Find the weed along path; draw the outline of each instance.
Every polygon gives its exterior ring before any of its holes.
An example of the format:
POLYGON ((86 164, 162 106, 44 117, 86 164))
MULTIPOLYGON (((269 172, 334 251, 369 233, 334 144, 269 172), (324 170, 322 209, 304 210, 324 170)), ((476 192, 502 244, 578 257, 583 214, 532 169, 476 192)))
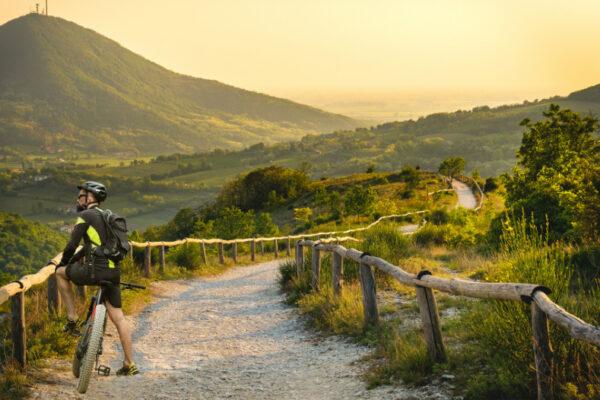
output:
MULTIPOLYGON (((133 377, 93 376, 88 392, 84 396, 77 393, 68 360, 52 360, 50 368, 44 370, 32 390, 32 398, 147 399, 388 399, 450 399, 437 384, 412 390, 398 386, 384 386, 367 391, 362 377, 367 364, 360 360, 372 353, 371 349, 353 344, 339 337, 320 337, 306 328, 302 317, 284 303, 277 284, 279 260, 256 265, 233 268, 218 276, 192 280, 153 283, 158 294, 156 300, 132 321, 135 359, 142 373, 133 377)), ((115 371, 119 367, 121 354, 118 350, 118 338, 113 326, 109 323, 109 337, 105 338, 105 351, 101 360, 115 371)))
POLYGON ((457 207, 461 207, 469 209, 475 209, 477 206, 477 200, 469 186, 464 183, 457 180, 453 180, 452 185, 453 189, 456 191, 458 200, 457 207))

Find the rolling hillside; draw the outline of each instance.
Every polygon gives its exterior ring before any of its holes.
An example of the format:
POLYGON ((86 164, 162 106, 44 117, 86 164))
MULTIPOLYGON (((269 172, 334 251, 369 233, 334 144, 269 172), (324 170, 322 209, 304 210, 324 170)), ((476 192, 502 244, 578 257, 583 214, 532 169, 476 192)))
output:
POLYGON ((258 142, 268 143, 297 139, 308 133, 314 134, 357 127, 357 121, 286 100, 240 89, 214 81, 177 74, 151 62, 93 31, 59 18, 31 14, 0 25, 0 146, 23 152, 41 154, 60 150, 102 154, 124 153, 132 156, 208 150, 216 147, 232 149, 258 142))

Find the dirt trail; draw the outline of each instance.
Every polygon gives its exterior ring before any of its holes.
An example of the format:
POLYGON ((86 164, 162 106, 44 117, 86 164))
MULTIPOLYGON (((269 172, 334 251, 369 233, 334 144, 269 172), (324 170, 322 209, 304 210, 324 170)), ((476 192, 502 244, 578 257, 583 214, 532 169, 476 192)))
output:
MULTIPOLYGON (((388 385, 367 391, 362 378, 366 363, 357 361, 371 353, 370 349, 352 344, 339 337, 321 338, 306 328, 301 316, 282 303, 283 295, 279 293, 277 283, 278 261, 234 268, 218 276, 205 279, 154 283, 159 293, 157 300, 131 321, 135 329, 133 336, 136 362, 143 373, 132 377, 103 377, 93 376, 88 393, 81 395, 77 394, 69 363, 61 359, 52 361, 52 368, 45 371, 46 379, 39 381, 32 391, 32 398, 149 399, 410 399, 451 399, 438 385, 414 389, 388 385)), ((114 327, 109 323, 110 337, 105 338, 105 352, 101 360, 115 371, 120 365, 121 355, 114 327)))
POLYGON ((477 206, 477 200, 469 186, 464 183, 457 180, 452 180, 452 188, 456 191, 458 199, 457 208, 460 206, 461 207, 469 209, 475 209, 477 206))

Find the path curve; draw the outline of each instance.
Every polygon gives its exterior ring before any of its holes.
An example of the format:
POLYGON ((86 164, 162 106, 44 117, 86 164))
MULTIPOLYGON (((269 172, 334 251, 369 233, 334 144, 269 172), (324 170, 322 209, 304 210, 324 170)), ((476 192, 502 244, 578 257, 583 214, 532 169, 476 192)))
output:
POLYGON ((475 209, 477 206, 477 201, 470 187, 466 184, 455 179, 452 182, 452 186, 456 193, 458 198, 457 207, 461 207, 469 209, 475 209))
MULTIPOLYGON (((85 398, 98 399, 119 398, 170 399, 446 399, 452 398, 443 392, 440 385, 411 389, 395 386, 384 386, 368 391, 362 378, 366 364, 360 360, 371 353, 370 349, 350 343, 339 337, 320 337, 306 326, 304 319, 291 308, 282 303, 283 295, 279 292, 277 283, 279 262, 273 261, 252 266, 233 268, 218 276, 200 279, 152 283, 159 293, 156 302, 147 307, 136 319, 132 319, 135 357, 142 373, 132 377, 92 377, 87 395, 77 395, 69 363, 64 360, 55 360, 32 389, 32 398, 85 398)), ((117 349, 117 337, 113 327, 109 322, 109 337, 105 338, 105 353, 101 359, 115 371, 119 367, 121 354, 117 349)))

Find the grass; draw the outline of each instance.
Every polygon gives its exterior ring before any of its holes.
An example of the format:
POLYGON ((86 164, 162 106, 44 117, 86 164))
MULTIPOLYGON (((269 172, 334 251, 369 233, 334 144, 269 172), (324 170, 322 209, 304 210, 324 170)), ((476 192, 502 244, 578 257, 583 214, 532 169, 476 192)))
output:
MULTIPOLYGON (((286 267, 288 275, 282 267, 281 286, 287 291, 289 303, 297 305, 302 313, 309 315, 315 327, 329 334, 341 334, 370 345, 375 349, 366 378, 370 387, 401 381, 407 384, 422 385, 445 373, 454 375, 453 385, 457 394, 471 400, 494 399, 534 399, 537 395, 536 379, 531 337, 530 306, 517 302, 472 299, 435 292, 442 321, 442 333, 449 358, 446 363, 432 364, 428 358, 420 325, 417 306, 414 300, 414 289, 403 286, 381 274, 376 274, 379 298, 380 322, 375 326, 364 326, 360 288, 356 265, 344 262, 344 285, 342 297, 333 296, 328 276, 331 268, 328 256, 322 260, 320 292, 310 291, 310 254, 305 258, 304 277, 295 278, 295 265, 291 261, 286 267), (396 304, 389 305, 396 298, 396 304)), ((474 277, 483 281, 537 283, 551 288, 553 300, 573 314, 594 325, 600 324, 600 290, 597 282, 581 281, 582 277, 596 277, 592 272, 598 270, 600 252, 590 245, 580 248, 558 243, 550 244, 544 234, 530 226, 520 225, 511 227, 504 236, 500 253, 481 252, 477 246, 419 245, 414 238, 398 237, 394 224, 384 224, 365 234, 361 249, 391 262, 412 273, 426 269, 441 277, 474 277)), ((554 352, 554 389, 558 399, 600 399, 600 349, 572 338, 568 331, 550 321, 551 346, 554 352)), ((489 216, 482 213, 478 218, 451 213, 450 223, 457 224, 465 220, 478 230, 486 226, 489 216)))

